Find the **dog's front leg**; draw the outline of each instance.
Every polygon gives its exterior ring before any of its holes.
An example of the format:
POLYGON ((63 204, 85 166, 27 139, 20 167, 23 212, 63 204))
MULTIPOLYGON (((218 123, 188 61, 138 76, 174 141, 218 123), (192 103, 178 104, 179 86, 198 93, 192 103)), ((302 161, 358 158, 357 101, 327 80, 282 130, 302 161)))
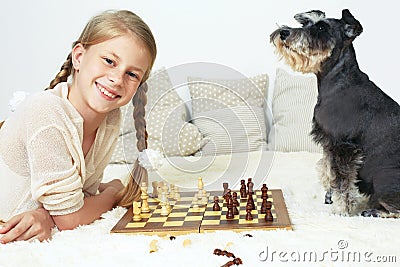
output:
POLYGON ((333 194, 332 188, 330 188, 326 191, 325 198, 325 204, 331 204, 333 203, 332 198, 332 192, 333 194))
POLYGON ((317 166, 317 170, 319 174, 320 182, 321 180, 322 185, 326 191, 325 198, 325 204, 331 204, 333 203, 332 198, 333 191, 331 187, 331 183, 332 177, 330 169, 330 161, 327 153, 324 152, 322 158, 318 161, 317 166))

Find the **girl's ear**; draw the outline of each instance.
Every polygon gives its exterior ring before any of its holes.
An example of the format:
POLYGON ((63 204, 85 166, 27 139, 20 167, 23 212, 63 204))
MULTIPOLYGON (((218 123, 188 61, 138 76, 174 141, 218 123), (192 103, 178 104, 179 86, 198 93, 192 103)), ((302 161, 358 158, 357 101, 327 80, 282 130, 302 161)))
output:
POLYGON ((79 43, 75 45, 72 50, 72 62, 73 68, 77 71, 79 71, 81 59, 82 59, 82 55, 84 54, 85 50, 85 49, 81 43, 79 43))

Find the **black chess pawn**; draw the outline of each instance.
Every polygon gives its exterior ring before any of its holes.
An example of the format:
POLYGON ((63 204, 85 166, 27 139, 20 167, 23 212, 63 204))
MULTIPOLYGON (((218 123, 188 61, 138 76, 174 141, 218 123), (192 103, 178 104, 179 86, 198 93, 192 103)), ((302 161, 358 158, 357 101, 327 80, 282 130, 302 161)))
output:
POLYGON ((253 217, 251 213, 252 209, 251 205, 248 205, 247 203, 246 208, 246 215, 245 220, 249 221, 253 220, 253 217))
POLYGON ((220 211, 221 209, 220 205, 219 204, 219 200, 218 196, 214 196, 214 200, 213 211, 220 211))
POLYGON ((267 188, 266 184, 263 184, 261 190, 262 194, 261 192, 261 196, 266 196, 268 198, 269 197, 268 194, 268 186, 267 188))
POLYGON ((273 221, 273 217, 271 209, 272 209, 272 203, 271 201, 267 201, 266 208, 265 222, 266 221, 273 221))
POLYGON ((242 198, 247 198, 247 191, 245 181, 243 178, 241 181, 240 196, 242 198))

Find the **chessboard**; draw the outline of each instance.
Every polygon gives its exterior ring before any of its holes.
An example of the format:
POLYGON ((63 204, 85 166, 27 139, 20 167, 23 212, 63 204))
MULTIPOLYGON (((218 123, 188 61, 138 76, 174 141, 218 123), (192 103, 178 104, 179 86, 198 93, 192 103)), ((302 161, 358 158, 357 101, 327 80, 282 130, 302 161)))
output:
POLYGON ((222 195, 223 191, 211 191, 207 193, 208 202, 205 204, 199 204, 195 201, 197 192, 181 192, 180 200, 168 199, 171 206, 170 214, 163 216, 161 213, 160 199, 149 197, 148 201, 150 209, 150 213, 141 213, 141 221, 133 221, 133 207, 129 208, 124 215, 111 231, 112 233, 135 234, 155 234, 161 236, 194 233, 210 232, 224 230, 229 230, 238 232, 252 230, 270 230, 281 229, 292 230, 292 227, 281 189, 272 189, 268 191, 268 201, 272 202, 271 213, 273 218, 269 221, 264 220, 265 214, 261 214, 261 190, 255 190, 253 196, 255 207, 251 212, 253 220, 246 220, 246 198, 240 198, 239 192, 237 192, 239 205, 238 207, 239 214, 230 219, 226 219, 227 208, 227 204, 222 195), (217 196, 221 207, 220 211, 213 211, 214 201, 214 196, 217 196))

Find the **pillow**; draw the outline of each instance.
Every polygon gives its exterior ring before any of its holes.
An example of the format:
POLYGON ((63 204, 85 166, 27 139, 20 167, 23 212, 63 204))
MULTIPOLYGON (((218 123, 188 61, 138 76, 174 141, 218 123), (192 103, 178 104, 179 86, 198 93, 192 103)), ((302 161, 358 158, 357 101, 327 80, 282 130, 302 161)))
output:
POLYGON ((265 117, 266 99, 266 94, 268 86, 268 75, 259 75, 249 79, 229 80, 221 80, 198 78, 188 78, 188 85, 192 100, 192 123, 197 126, 204 139, 209 141, 201 148, 201 154, 206 155, 226 154, 261 150, 265 150, 267 145, 267 129, 265 117))
MULTIPOLYGON (((202 142, 202 137, 196 126, 187 122, 186 107, 183 101, 175 91, 165 68, 163 68, 151 74, 147 82, 148 86, 146 112, 146 126, 148 134, 148 148, 159 150, 166 156, 184 156, 193 154, 200 149, 202 142)), ((110 163, 132 163, 136 160, 138 153, 136 145, 136 131, 134 127, 133 112, 133 105, 130 103, 121 108, 123 120, 121 127, 121 133, 114 152, 111 159, 110 163)))
POLYGON ((317 81, 315 76, 297 75, 291 74, 282 69, 278 68, 276 73, 272 104, 273 121, 272 126, 268 139, 268 149, 273 150, 286 152, 297 151, 322 152, 322 148, 314 143, 310 134, 312 127, 313 110, 316 103, 318 94, 317 81))

